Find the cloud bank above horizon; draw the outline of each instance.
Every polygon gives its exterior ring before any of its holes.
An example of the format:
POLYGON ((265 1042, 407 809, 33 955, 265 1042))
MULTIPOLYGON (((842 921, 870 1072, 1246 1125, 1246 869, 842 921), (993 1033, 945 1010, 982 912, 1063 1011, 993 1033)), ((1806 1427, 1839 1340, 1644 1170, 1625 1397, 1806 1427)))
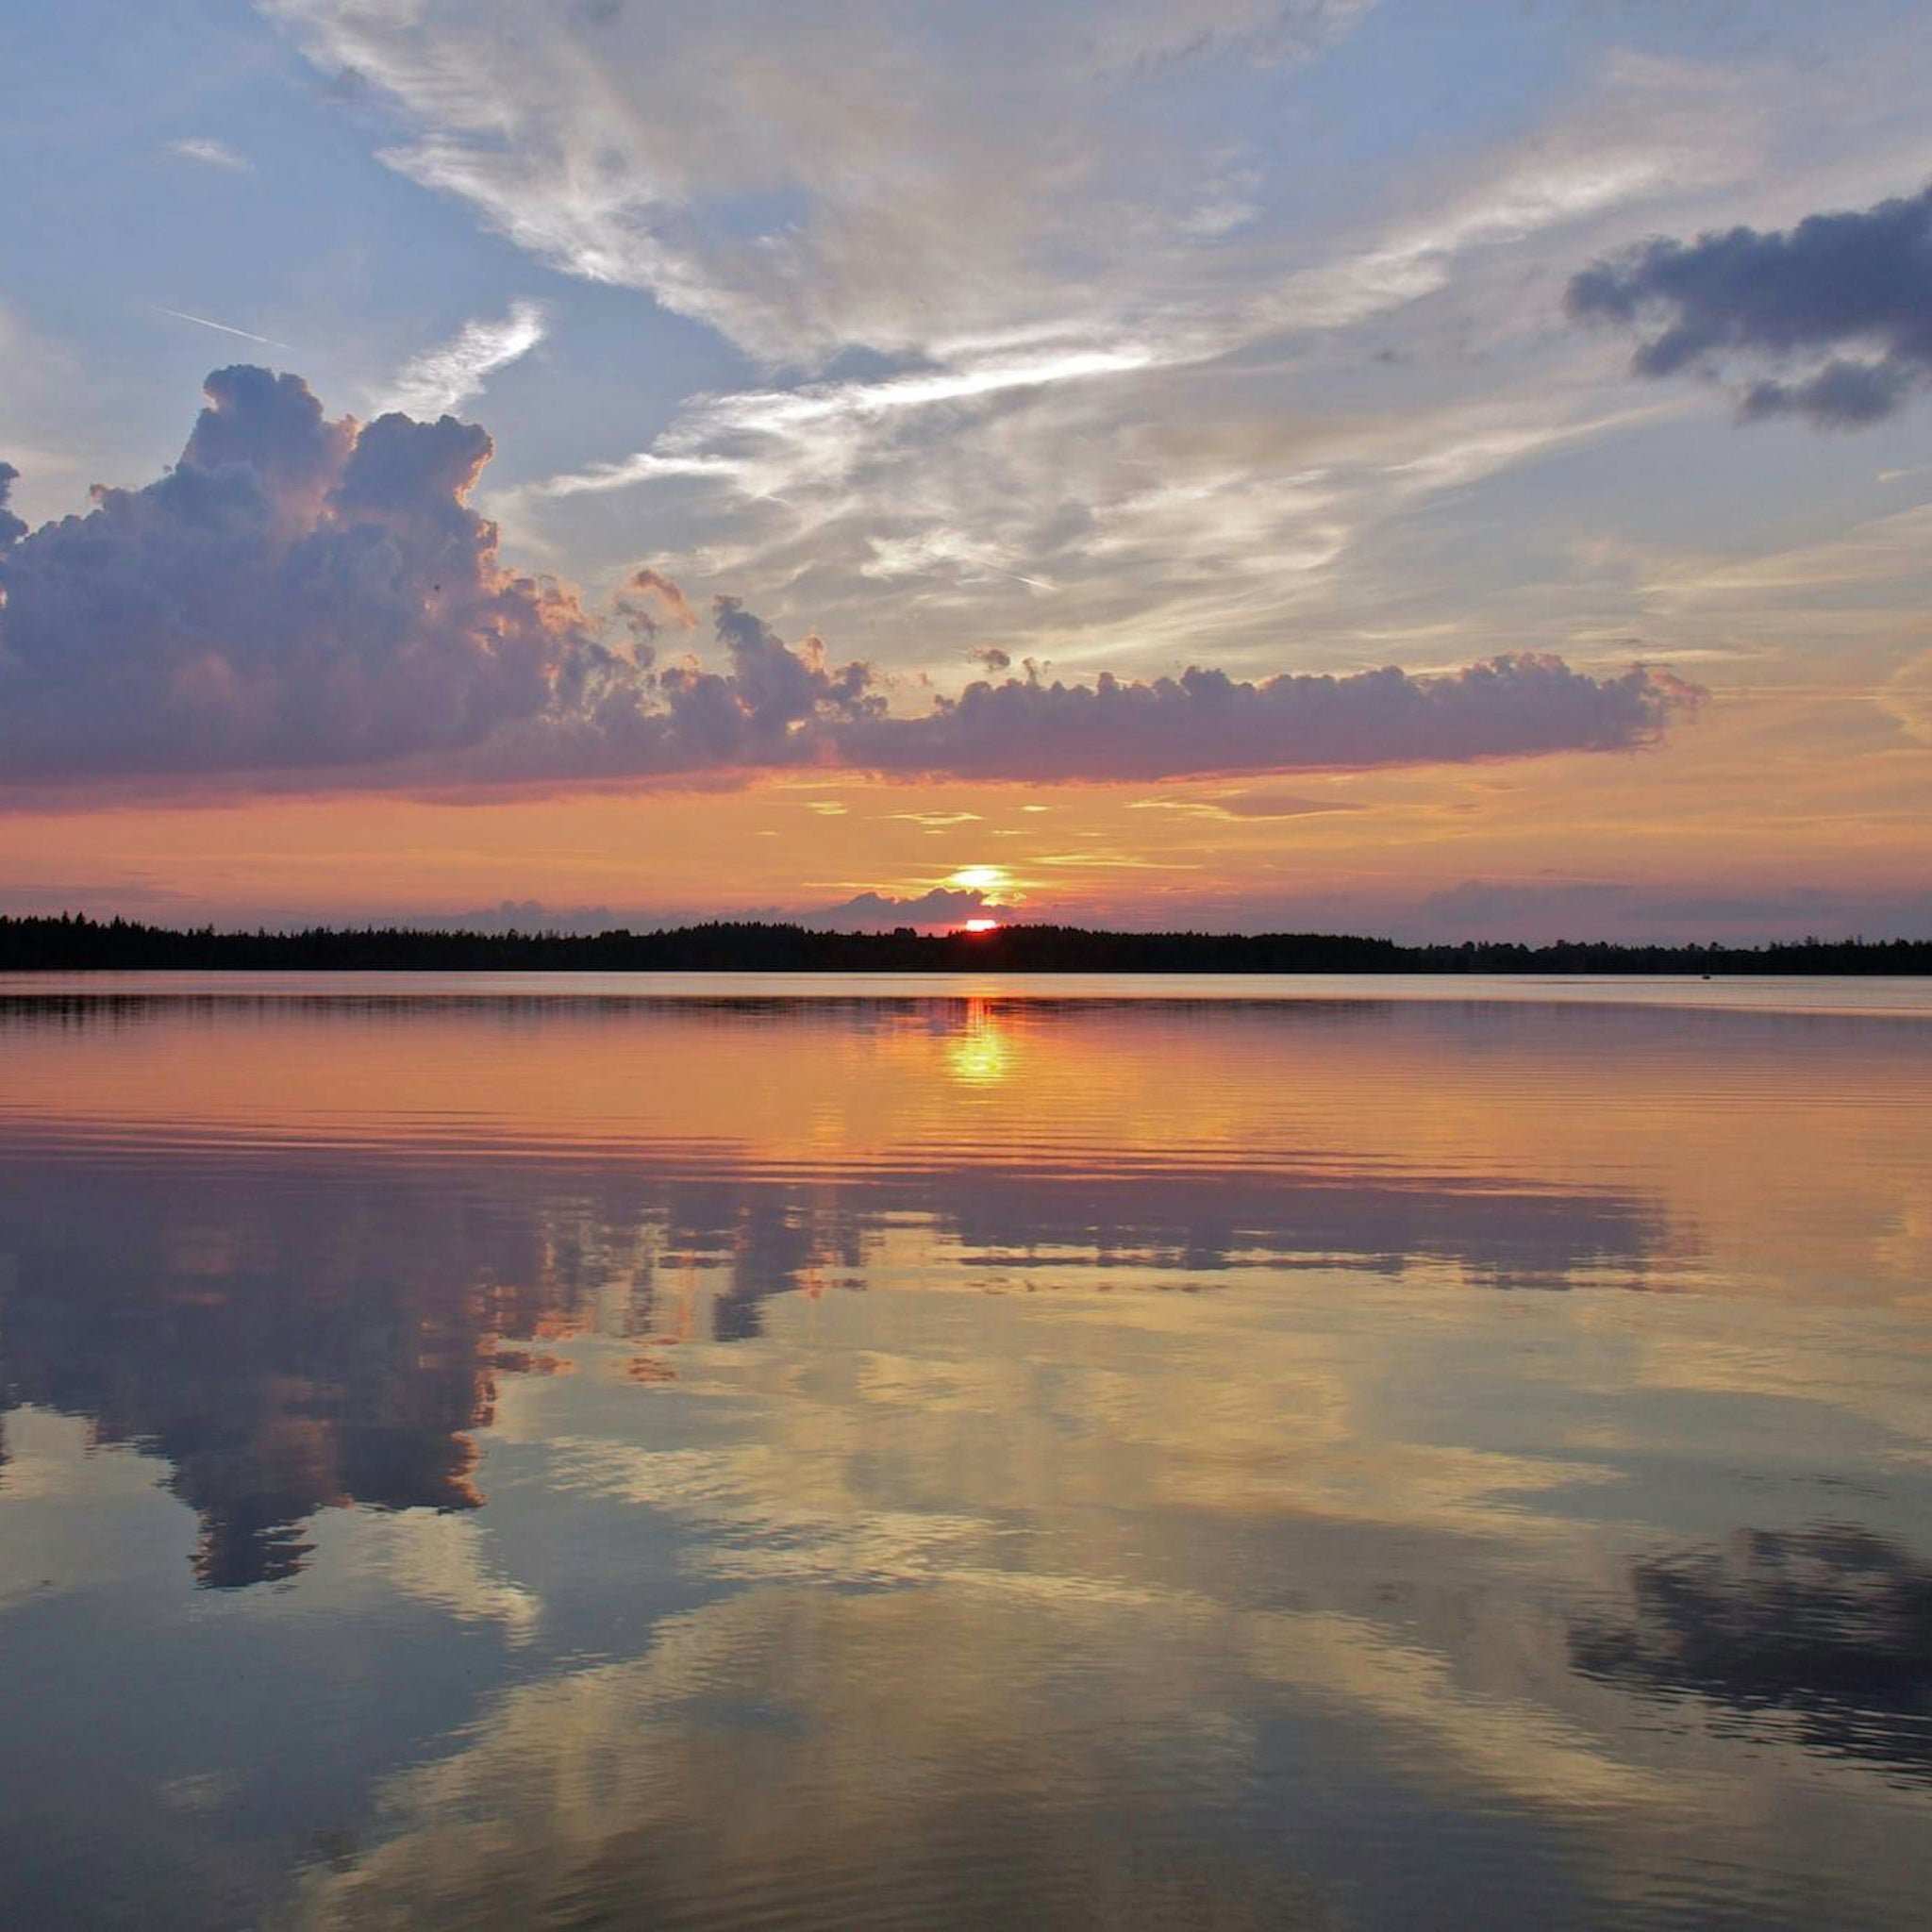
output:
POLYGON ((715 643, 728 669, 657 658, 656 636, 693 620, 675 584, 641 567, 607 610, 591 610, 574 588, 504 564, 495 527, 468 500, 493 447, 485 430, 449 416, 331 420, 299 376, 242 364, 216 371, 179 461, 140 489, 96 489, 92 510, 33 529, 4 511, 10 465, 0 483, 0 790, 126 777, 372 783, 421 788, 747 779, 767 772, 824 769, 1052 784, 1295 770, 1341 771, 1631 748, 1653 742, 1698 693, 1669 672, 1639 666, 1610 677, 1587 676, 1550 656, 1506 655, 1444 675, 1415 676, 1393 667, 1341 676, 1289 674, 1250 681, 1194 665, 1176 677, 1062 682, 1040 672, 978 679, 909 713, 891 675, 862 661, 834 663, 816 635, 792 646, 728 594, 714 599, 715 643))

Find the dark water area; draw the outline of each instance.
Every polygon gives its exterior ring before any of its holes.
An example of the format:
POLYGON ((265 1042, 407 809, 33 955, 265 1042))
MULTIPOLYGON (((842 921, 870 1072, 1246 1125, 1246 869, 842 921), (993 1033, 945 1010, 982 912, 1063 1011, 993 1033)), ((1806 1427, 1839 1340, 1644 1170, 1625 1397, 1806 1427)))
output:
POLYGON ((142 976, 0 981, 0 1924, 28 1926, 1919 1927, 1932 1879, 1932 987, 1895 982, 1516 986, 1485 982, 800 983, 142 976))

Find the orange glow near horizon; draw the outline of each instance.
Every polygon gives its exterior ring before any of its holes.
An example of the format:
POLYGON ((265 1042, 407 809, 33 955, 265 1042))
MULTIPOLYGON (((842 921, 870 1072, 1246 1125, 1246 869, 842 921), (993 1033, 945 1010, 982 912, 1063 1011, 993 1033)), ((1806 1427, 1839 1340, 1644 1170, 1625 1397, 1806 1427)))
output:
POLYGON ((981 934, 990 932, 999 929, 1000 922, 991 918, 973 918, 964 922, 961 929, 967 933, 981 934))
POLYGON ((1624 938, 1667 925, 1696 939, 1723 936, 1722 906, 1674 918, 1644 914, 1645 898, 1706 900, 1714 874, 1741 901, 1790 899, 1792 910, 1757 921, 1793 936, 1832 916, 1802 896, 1826 877, 1840 893, 1899 894, 1924 889, 1920 847, 1902 836, 1932 811, 1932 763, 1868 702, 1757 695, 1718 705, 1670 745, 1640 755, 1569 754, 1498 765, 1047 788, 811 774, 720 791, 689 788, 449 800, 354 791, 8 810, 0 847, 0 908, 222 925, 450 916, 531 900, 552 914, 607 907, 618 920, 724 917, 751 908, 808 916, 871 891, 908 907, 933 891, 977 891, 987 905, 1065 924, 1407 931, 1455 939, 1590 926, 1591 937, 1624 938), (1430 898, 1474 880, 1494 898, 1456 918, 1430 898), (1539 914, 1541 891, 1578 880, 1598 895, 1539 914), (1776 840, 1766 840, 1761 799, 1767 783, 1787 802, 1776 840))
POLYGON ((1855 1082, 1861 1105, 1846 1113, 1839 1085, 1794 1074, 1790 1042, 1745 1051, 1757 1033, 1574 1008, 1524 1029, 1504 1064, 1430 1010, 1310 1004, 1269 1012, 1200 1007, 1146 1053, 1151 1010, 971 994, 878 1007, 863 1025, 782 1025, 762 1007, 546 1000, 396 1006, 267 1001, 224 1025, 220 1059, 210 1059, 205 1013, 162 1002, 124 1022, 107 1008, 72 1029, 1 1014, 0 1149, 26 1135, 70 1146, 199 1149, 209 1157, 266 1146, 375 1156, 628 1165, 695 1177, 743 1172, 1092 1174, 1096 1145, 1120 1174, 1151 1173, 1181 1149, 1223 1148, 1210 1172, 1271 1186, 1356 1174, 1424 1188, 1431 1175, 1534 1194, 1595 1190, 1606 1173, 1653 1206, 1657 1260, 1768 1291, 1782 1279, 1923 1296, 1932 1233, 1919 1202, 1932 1132, 1923 1104, 1925 1061, 1876 1021, 1830 1029, 1832 1080, 1855 1082), (1576 1056, 1549 1042, 1580 1024, 1599 1041, 1674 1042, 1673 1052, 1576 1056), (1825 1212, 1812 1185, 1820 1145, 1829 1145, 1838 1179, 1825 1212), (1279 1080, 1284 1052, 1297 1068, 1292 1090, 1279 1080), (1740 1138, 1737 1119, 1777 1124, 1740 1138))

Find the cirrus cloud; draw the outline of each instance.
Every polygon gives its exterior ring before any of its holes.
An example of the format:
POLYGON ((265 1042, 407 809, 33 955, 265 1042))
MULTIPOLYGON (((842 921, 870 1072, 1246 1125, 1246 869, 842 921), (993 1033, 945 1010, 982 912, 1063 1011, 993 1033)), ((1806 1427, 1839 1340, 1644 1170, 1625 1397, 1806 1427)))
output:
POLYGON ((252 169, 253 163, 220 140, 209 137, 190 137, 172 141, 167 145, 167 151, 172 155, 229 171, 245 172, 252 169))
POLYGON ((417 416, 438 416, 480 394, 490 375, 513 363, 541 343, 548 329, 548 311, 542 303, 521 299, 498 321, 479 318, 467 321, 454 338, 414 356, 397 374, 383 408, 417 416))

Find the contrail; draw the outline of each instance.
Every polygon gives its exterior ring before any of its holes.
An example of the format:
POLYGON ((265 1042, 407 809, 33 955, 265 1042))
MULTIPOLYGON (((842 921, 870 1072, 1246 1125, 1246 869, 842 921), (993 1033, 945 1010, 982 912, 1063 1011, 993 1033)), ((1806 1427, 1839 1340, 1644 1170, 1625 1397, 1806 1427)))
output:
POLYGON ((155 312, 272 347, 290 349, 291 345, 237 327, 220 322, 150 303, 149 308, 155 312))

